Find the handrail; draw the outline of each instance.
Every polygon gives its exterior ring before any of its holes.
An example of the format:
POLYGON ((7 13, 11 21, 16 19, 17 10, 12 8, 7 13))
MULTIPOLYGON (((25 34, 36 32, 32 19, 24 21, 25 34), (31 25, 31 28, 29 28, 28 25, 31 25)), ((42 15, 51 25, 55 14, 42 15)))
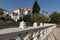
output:
POLYGON ((15 35, 15 36, 18 36, 18 38, 15 39, 20 39, 21 36, 21 40, 23 39, 24 40, 31 38, 29 36, 32 36, 34 40, 39 39, 43 40, 48 37, 47 36, 54 30, 54 28, 56 28, 56 25, 55 24, 49 24, 50 23, 46 24, 45 22, 43 26, 41 22, 40 26, 37 26, 37 23, 35 22, 32 27, 30 25, 29 27, 26 27, 26 25, 24 24, 24 22, 23 23, 21 21, 20 26, 18 28, 6 28, 6 29, 2 29, 0 30, 0 35, 1 37, 0 38, 6 38, 7 39, 8 36, 11 37, 15 35), (32 33, 32 35, 29 34, 32 33), (26 33, 28 33, 26 34, 26 33), (21 34, 23 34, 21 35, 21 34), (23 37, 23 36, 25 36, 23 37), (25 34, 25 35, 24 34, 25 34), (20 36, 19 35, 20 35, 20 36), (7 36, 7 37, 6 36, 7 36))
POLYGON ((33 31, 37 29, 41 31, 41 30, 54 26, 52 25, 48 26, 44 26, 38 27, 29 27, 24 29, 18 28, 11 28, 1 29, 0 31, 0 35, 11 33, 12 33, 21 32, 19 33, 23 32, 27 32, 28 30, 28 32, 32 30, 33 31))

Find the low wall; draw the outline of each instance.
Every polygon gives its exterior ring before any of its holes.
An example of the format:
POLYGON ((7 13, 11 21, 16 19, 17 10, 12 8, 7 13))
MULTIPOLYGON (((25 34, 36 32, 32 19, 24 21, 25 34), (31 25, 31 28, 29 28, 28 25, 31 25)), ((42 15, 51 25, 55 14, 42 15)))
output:
POLYGON ((19 26, 19 22, 0 22, 0 29, 3 28, 7 28, 14 27, 18 27, 19 26))
MULTIPOLYGON (((0 22, 0 29, 7 28, 15 27, 19 27, 19 24, 21 23, 17 22, 0 22)), ((29 27, 29 26, 33 26, 31 23, 27 22, 26 21, 26 26, 29 27)))

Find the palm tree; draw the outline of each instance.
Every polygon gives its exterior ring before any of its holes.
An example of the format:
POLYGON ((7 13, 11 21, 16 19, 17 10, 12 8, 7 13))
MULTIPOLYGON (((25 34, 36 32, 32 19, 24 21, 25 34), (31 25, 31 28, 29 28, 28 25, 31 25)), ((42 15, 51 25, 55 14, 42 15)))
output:
POLYGON ((48 12, 44 10, 42 11, 43 13, 42 12, 43 16, 45 13, 46 17, 46 21, 48 22, 49 18, 47 14, 48 14, 48 12))
POLYGON ((48 13, 49 12, 46 12, 46 16, 48 13))

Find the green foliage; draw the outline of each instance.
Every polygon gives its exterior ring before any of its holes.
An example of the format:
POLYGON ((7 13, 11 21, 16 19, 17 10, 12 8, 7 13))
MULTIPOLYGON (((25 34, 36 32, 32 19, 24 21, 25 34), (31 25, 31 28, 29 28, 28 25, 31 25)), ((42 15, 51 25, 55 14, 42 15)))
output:
POLYGON ((33 33, 30 33, 29 37, 27 37, 31 40, 33 40, 33 33))
POLYGON ((35 13, 39 13, 40 9, 39 4, 38 6, 37 0, 34 2, 33 8, 31 9, 33 9, 32 11, 33 15, 35 13))
POLYGON ((0 8, 0 15, 3 15, 4 14, 3 10, 5 9, 0 8))
POLYGON ((5 21, 9 21, 16 22, 12 19, 11 18, 8 14, 6 15, 5 15, 4 19, 5 17, 5 21))
POLYGON ((23 18, 21 17, 16 21, 19 22, 23 21, 23 18))
POLYGON ((18 22, 22 20, 26 22, 28 22, 32 23, 37 22, 39 24, 41 22, 45 22, 46 18, 45 15, 37 13, 36 14, 32 15, 34 16, 26 15, 21 19, 21 17, 18 22))
POLYGON ((30 15, 26 15, 23 17, 23 21, 27 22, 31 22, 31 16, 30 15))
POLYGON ((17 22, 25 21, 26 22, 31 22, 31 16, 30 15, 26 15, 24 16, 22 17, 24 18, 20 17, 17 22))
POLYGON ((42 22, 45 22, 46 17, 44 17, 46 16, 38 13, 33 15, 31 20, 33 21, 31 22, 37 22, 38 24, 42 22))
POLYGON ((50 14, 49 18, 50 16, 50 22, 53 23, 60 23, 60 14, 57 12, 52 12, 54 13, 50 14))

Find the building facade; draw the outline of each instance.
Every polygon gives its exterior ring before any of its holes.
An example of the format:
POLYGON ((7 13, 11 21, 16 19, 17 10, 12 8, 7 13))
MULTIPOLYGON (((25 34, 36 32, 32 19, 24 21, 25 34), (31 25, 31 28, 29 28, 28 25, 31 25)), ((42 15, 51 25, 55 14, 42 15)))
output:
POLYGON ((7 15, 9 12, 10 11, 4 10, 3 11, 4 14, 2 15, 7 15))
POLYGON ((9 15, 9 11, 5 10, 6 9, 1 9, 2 11, 0 13, 0 22, 3 21, 5 16, 8 15, 9 15))
POLYGON ((16 21, 21 18, 20 17, 24 18, 23 17, 23 16, 28 15, 32 15, 31 9, 28 7, 24 8, 19 8, 12 11, 11 18, 15 20, 16 21))

